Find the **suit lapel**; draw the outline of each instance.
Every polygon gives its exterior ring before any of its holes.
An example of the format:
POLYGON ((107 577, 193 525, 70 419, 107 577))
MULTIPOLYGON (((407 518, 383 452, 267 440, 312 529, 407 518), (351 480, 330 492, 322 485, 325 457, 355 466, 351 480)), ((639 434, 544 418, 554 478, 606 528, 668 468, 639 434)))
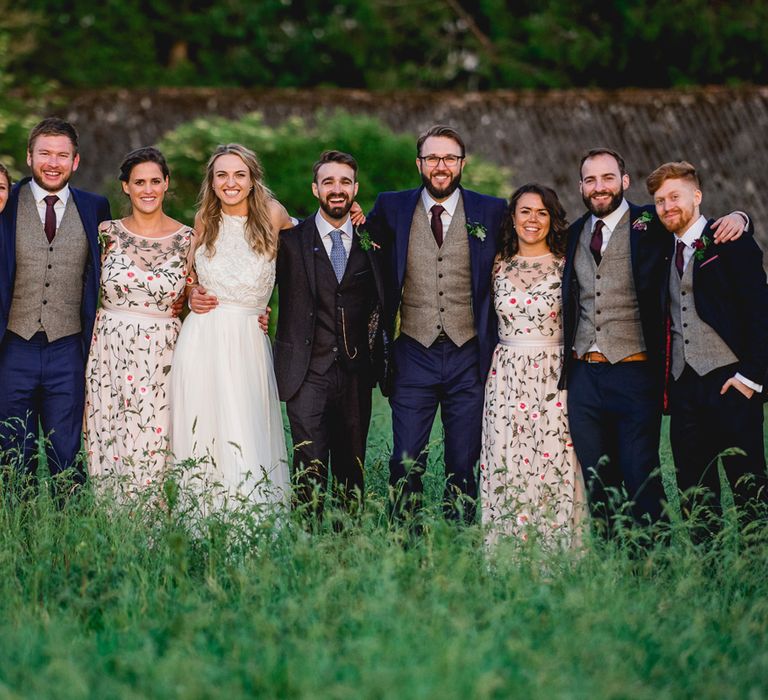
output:
POLYGON ((642 246, 648 234, 649 227, 649 223, 644 223, 645 229, 641 226, 634 226, 633 223, 643 214, 643 210, 639 207, 629 202, 629 217, 628 221, 630 240, 630 244, 631 262, 634 282, 637 290, 641 288, 641 283, 644 278, 641 268, 644 262, 642 252, 642 246))
POLYGON ((306 219, 301 231, 302 238, 301 242, 303 258, 308 281, 310 294, 314 297, 316 296, 315 250, 317 241, 319 237, 313 217, 306 219))
POLYGON ((417 209, 421 202, 421 194, 422 188, 419 188, 405 193, 405 200, 404 205, 398 213, 398 217, 395 232, 395 247, 397 278, 397 283, 398 289, 402 289, 404 282, 405 270, 407 258, 411 225, 417 209))
POLYGON ((460 188, 464 207, 465 222, 461 222, 461 229, 468 238, 470 258, 470 265, 473 299, 477 300, 480 295, 479 285, 483 263, 484 247, 488 238, 488 232, 485 240, 469 235, 465 225, 469 222, 487 225, 483 218, 482 200, 476 193, 460 188))

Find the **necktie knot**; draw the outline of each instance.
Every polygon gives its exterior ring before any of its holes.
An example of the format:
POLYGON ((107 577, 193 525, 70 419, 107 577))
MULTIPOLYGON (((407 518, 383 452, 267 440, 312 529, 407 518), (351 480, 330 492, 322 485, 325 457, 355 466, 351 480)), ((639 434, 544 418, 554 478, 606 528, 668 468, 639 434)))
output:
POLYGON ((44 229, 48 242, 51 243, 56 235, 56 213, 54 207, 59 200, 58 195, 46 195, 43 200, 46 205, 44 224, 44 229))
POLYGON ((602 258, 602 253, 603 237, 602 232, 605 225, 603 219, 598 219, 594 227, 589 247, 596 264, 599 265, 602 258))
POLYGON ((436 242, 439 247, 443 244, 443 223, 441 217, 446 208, 438 204, 436 204, 431 207, 431 228, 436 242))

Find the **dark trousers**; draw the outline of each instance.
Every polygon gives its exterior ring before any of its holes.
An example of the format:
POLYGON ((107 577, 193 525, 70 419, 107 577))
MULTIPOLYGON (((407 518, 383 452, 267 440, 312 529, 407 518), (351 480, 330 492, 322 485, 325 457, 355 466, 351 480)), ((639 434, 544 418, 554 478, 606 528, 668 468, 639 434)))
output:
POLYGON ((317 492, 321 498, 313 505, 317 515, 322 514, 323 498, 327 486, 329 462, 334 494, 346 505, 362 499, 364 491, 364 470, 366 443, 371 414, 371 384, 367 375, 346 371, 337 361, 324 373, 317 373, 310 369, 298 391, 286 404, 294 446, 293 461, 297 504, 311 504, 317 492))
POLYGON ((426 448, 438 406, 440 407, 444 433, 446 485, 444 495, 444 511, 447 518, 458 519, 460 514, 456 499, 463 495, 470 498, 461 505, 465 521, 471 523, 475 519, 477 491, 476 468, 480 453, 484 394, 484 384, 479 375, 477 339, 472 339, 459 348, 449 339, 426 348, 408 336, 402 335, 395 342, 393 351, 394 373, 390 402, 392 412, 394 445, 390 465, 390 482, 396 493, 396 509, 407 503, 417 504, 423 491, 422 476, 426 467, 427 455, 426 448))
POLYGON ((670 388, 670 439, 676 468, 679 488, 684 492, 683 507, 687 515, 695 505, 705 503, 717 513, 720 509, 720 483, 716 458, 722 451, 732 447, 738 447, 746 452, 745 456, 734 455, 723 458, 723 466, 733 491, 736 505, 742 507, 751 499, 758 498, 764 503, 768 502, 763 431, 763 404, 760 394, 748 399, 734 388, 730 388, 724 395, 719 394, 723 384, 737 372, 735 364, 720 368, 701 377, 687 364, 679 379, 673 382, 670 388), (697 485, 708 490, 698 496, 684 493, 697 485))
MULTIPOLYGON (((85 388, 85 363, 80 334, 68 336, 49 343, 44 332, 39 332, 28 341, 11 332, 6 332, 0 347, 0 445, 5 463, 18 460, 30 474, 36 473, 40 424, 46 439, 46 451, 49 470, 53 475, 74 465, 81 446, 85 388)), ((75 476, 82 481, 84 474, 79 467, 75 476)))
POLYGON ((599 519, 610 517, 610 495, 607 490, 624 484, 633 503, 633 514, 637 520, 657 520, 662 512, 663 489, 659 471, 659 450, 661 415, 661 395, 658 377, 647 362, 593 363, 577 360, 572 365, 568 382, 568 405, 570 430, 576 454, 580 462, 588 489, 588 499, 593 517, 599 519))

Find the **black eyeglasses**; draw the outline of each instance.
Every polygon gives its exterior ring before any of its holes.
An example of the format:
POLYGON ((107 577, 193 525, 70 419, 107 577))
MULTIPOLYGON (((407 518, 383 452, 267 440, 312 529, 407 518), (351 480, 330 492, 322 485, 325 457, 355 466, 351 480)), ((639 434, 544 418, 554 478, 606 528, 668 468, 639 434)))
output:
POLYGON ((437 167, 441 160, 447 168, 452 168, 458 165, 460 161, 464 159, 464 156, 450 155, 442 156, 442 157, 432 154, 425 156, 418 156, 421 161, 431 168, 437 167))

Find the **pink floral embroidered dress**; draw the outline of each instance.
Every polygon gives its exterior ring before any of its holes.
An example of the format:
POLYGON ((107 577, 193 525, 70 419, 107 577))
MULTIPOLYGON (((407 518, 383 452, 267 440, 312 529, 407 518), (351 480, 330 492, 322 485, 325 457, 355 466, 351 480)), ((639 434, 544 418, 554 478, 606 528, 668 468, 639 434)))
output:
POLYGON ((514 257, 510 260, 497 260, 493 273, 494 302, 499 324, 499 343, 495 349, 485 391, 481 464, 483 523, 488 528, 490 542, 503 534, 525 537, 532 528, 547 542, 554 540, 567 544, 573 540, 574 528, 583 516, 584 502, 582 480, 568 429, 565 393, 557 389, 562 360, 561 281, 563 261, 548 254, 540 257, 514 257))
POLYGON ((171 306, 185 288, 188 259, 193 230, 185 226, 170 235, 158 238, 147 238, 128 231, 119 220, 104 223, 99 227, 105 251, 101 275, 101 307, 97 313, 94 334, 86 371, 85 444, 91 477, 117 476, 128 489, 150 483, 164 467, 169 447, 169 416, 168 385, 173 353, 181 322, 172 316, 171 306))

